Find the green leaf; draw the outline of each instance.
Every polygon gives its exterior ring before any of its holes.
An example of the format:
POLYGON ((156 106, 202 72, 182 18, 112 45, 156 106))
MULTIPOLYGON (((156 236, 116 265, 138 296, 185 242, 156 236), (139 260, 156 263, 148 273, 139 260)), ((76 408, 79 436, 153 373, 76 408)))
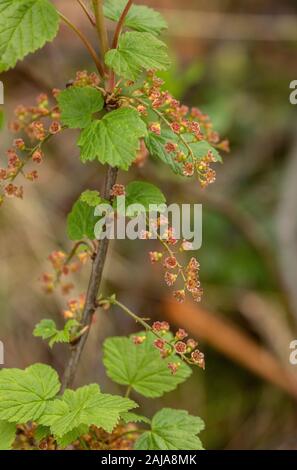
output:
POLYGON ((94 384, 79 388, 75 391, 71 390, 66 390, 62 398, 53 401, 48 404, 44 413, 39 421, 40 423, 51 427, 52 433, 56 436, 61 437, 82 425, 92 426, 93 425, 101 427, 108 432, 111 432, 118 422, 120 418, 121 413, 133 408, 137 407, 136 403, 128 399, 118 396, 101 393, 98 385, 94 384))
POLYGON ((119 384, 129 386, 139 393, 147 397, 160 397, 166 392, 174 390, 178 385, 186 380, 191 374, 191 369, 183 362, 175 375, 171 373, 168 367, 168 362, 180 362, 178 357, 174 355, 165 359, 161 358, 159 351, 157 351, 153 344, 155 337, 152 333, 147 333, 146 340, 141 344, 135 345, 131 338, 120 337, 108 338, 104 343, 104 364, 107 370, 107 375, 115 382, 119 384))
MULTIPOLYGON (((182 164, 175 161, 173 153, 168 153, 165 149, 166 143, 171 142, 179 146, 179 150, 188 155, 188 149, 175 133, 168 129, 162 129, 161 136, 149 131, 147 138, 145 140, 146 146, 151 156, 160 160, 169 166, 174 173, 181 175, 183 175, 183 168, 182 164)), ((190 134, 184 134, 183 137, 188 143, 197 159, 201 159, 207 155, 209 150, 211 151, 216 162, 222 162, 222 159, 218 151, 210 144, 206 141, 193 142, 193 136, 190 134)))
POLYGON ((34 437, 38 442, 42 441, 45 438, 51 435, 51 431, 49 427, 40 425, 39 424, 36 430, 35 429, 34 437))
POLYGON ((57 442, 59 446, 59 447, 64 448, 71 444, 81 436, 88 433, 89 427, 90 426, 85 425, 81 425, 79 426, 61 437, 57 437, 57 442))
POLYGON ((142 422, 148 424, 152 423, 150 422, 152 421, 148 418, 144 416, 136 414, 137 413, 128 412, 124 412, 126 413, 121 413, 121 415, 120 416, 123 421, 128 424, 129 423, 134 422, 132 423, 142 422))
POLYGON ((53 4, 47 0, 0 0, 0 72, 5 71, 15 66, 18 60, 22 59, 28 54, 35 51, 43 46, 47 41, 52 41, 58 32, 59 22, 59 16, 53 4))
POLYGON ((60 388, 60 384, 57 372, 49 366, 42 364, 35 364, 24 370, 16 369, 3 369, 0 373, 0 420, 5 420, 14 423, 25 423, 31 420, 37 420, 43 412, 49 400, 53 398, 58 392, 60 388))
POLYGON ((50 339, 49 343, 50 347, 57 343, 69 343, 71 338, 70 337, 71 330, 79 325, 78 321, 74 319, 68 320, 65 325, 63 330, 58 330, 54 321, 52 320, 44 319, 38 324, 36 326, 33 332, 34 337, 40 337, 43 339, 50 339))
POLYGON ((103 119, 94 121, 90 126, 83 130, 79 139, 78 144, 81 148, 81 157, 82 161, 93 160, 97 158, 102 164, 107 163, 113 167, 118 167, 124 170, 127 170, 136 157, 137 152, 139 148, 139 139, 146 136, 147 132, 145 124, 140 117, 136 110, 128 108, 120 108, 105 115, 103 119))
POLYGON ((149 131, 148 136, 145 141, 148 150, 152 157, 154 157, 160 160, 164 163, 169 166, 174 173, 181 175, 183 174, 182 165, 174 160, 174 154, 168 153, 165 149, 166 143, 170 142, 178 144, 179 142, 178 137, 170 130, 162 130, 161 136, 149 131))
POLYGON ((204 157, 208 154, 209 151, 211 151, 213 155, 216 162, 222 162, 222 158, 218 151, 210 144, 206 141, 200 141, 198 142, 190 143, 190 147, 191 147, 194 153, 195 157, 200 159, 204 157))
POLYGON ((92 123, 94 113, 101 111, 104 105, 104 100, 101 92, 90 86, 82 87, 77 87, 73 86, 63 91, 59 94, 57 99, 61 112, 61 119, 62 123, 70 128, 76 128, 83 129, 92 123))
POLYGON ((91 240, 95 240, 94 228, 97 222, 101 218, 94 215, 95 208, 79 199, 74 205, 70 213, 67 218, 67 233, 69 238, 74 241, 84 239, 82 238, 87 238, 91 240))
MULTIPOLYGON (((130 210, 128 206, 135 204, 139 204, 143 206, 145 212, 149 211, 151 205, 159 205, 167 203, 165 197, 159 188, 150 183, 139 181, 135 181, 130 183, 126 187, 126 201, 125 199, 126 215, 129 217, 133 217, 135 212, 132 207, 130 210)), ((122 208, 117 204, 117 200, 116 198, 114 205, 120 212, 122 208)))
POLYGON ((151 430, 144 433, 139 437, 135 444, 135 450, 203 450, 202 444, 200 440, 197 436, 204 428, 204 424, 201 418, 189 415, 187 411, 164 408, 155 415, 152 420, 151 430))
POLYGON ((99 191, 93 190, 95 191, 87 190, 81 194, 80 199, 81 201, 86 203, 91 207, 95 207, 101 203, 102 201, 99 191))
POLYGON ((128 32, 120 37, 118 48, 110 50, 105 56, 105 61, 106 65, 114 70, 118 75, 127 79, 136 80, 143 71, 152 69, 157 70, 166 70, 170 65, 170 61, 167 52, 167 46, 161 41, 151 34, 150 33, 128 32))
POLYGON ((16 426, 15 424, 4 421, 0 421, 0 450, 10 450, 15 439, 16 435, 16 426))
MULTIPOLYGON (((167 29, 167 23, 163 18, 160 13, 149 7, 141 5, 132 5, 126 17, 124 25, 128 27, 137 31, 144 32, 148 32, 156 35, 160 34, 162 30, 167 29)), ((118 21, 127 3, 127 0, 106 0, 104 7, 104 13, 107 18, 113 21, 118 21)))

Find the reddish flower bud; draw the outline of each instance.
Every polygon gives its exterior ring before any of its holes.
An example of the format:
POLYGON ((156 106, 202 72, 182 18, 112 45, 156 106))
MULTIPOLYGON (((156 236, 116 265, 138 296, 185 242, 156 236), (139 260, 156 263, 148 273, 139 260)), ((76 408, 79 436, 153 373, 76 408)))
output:
POLYGON ((188 336, 188 334, 185 330, 180 328, 176 333, 175 337, 179 340, 182 340, 188 336))
POLYGON ((166 344, 164 340, 160 339, 156 339, 153 344, 154 344, 154 345, 157 349, 162 350, 164 349, 165 345, 166 344))
POLYGON ((161 126, 159 122, 154 122, 149 125, 149 130, 157 135, 160 135, 161 133, 161 126))
POLYGON ((164 321, 162 322, 158 321, 153 323, 152 328, 155 332, 166 332, 170 330, 170 324, 169 326, 168 322, 164 321))
POLYGON ((198 350, 196 350, 192 352, 191 357, 194 363, 196 364, 203 369, 205 369, 205 358, 203 353, 198 350))
POLYGON ((14 142, 14 146, 20 150, 25 150, 26 146, 25 147, 25 143, 23 139, 19 138, 20 139, 15 139, 14 142))
POLYGON ((171 128, 173 132, 178 134, 180 132, 181 128, 180 124, 178 122, 174 122, 171 124, 171 128))
POLYGON ((149 252, 150 260, 152 264, 154 264, 162 259, 162 253, 158 252, 149 252))
POLYGON ((137 345, 143 344, 143 343, 146 339, 146 337, 144 336, 133 336, 132 339, 134 344, 137 345))
POLYGON ((179 369, 180 367, 180 363, 168 363, 168 367, 171 371, 172 374, 175 375, 179 369))
POLYGON ((177 144, 171 142, 167 142, 165 145, 165 148, 166 152, 171 153, 175 151, 176 151, 177 147, 177 144))
POLYGON ((42 161, 43 157, 43 153, 41 149, 36 149, 38 150, 35 150, 32 156, 32 159, 34 163, 40 164, 42 161))
POLYGON ((198 342, 191 338, 189 340, 188 338, 186 345, 187 343, 187 348, 191 349, 189 350, 193 350, 198 346, 198 342))

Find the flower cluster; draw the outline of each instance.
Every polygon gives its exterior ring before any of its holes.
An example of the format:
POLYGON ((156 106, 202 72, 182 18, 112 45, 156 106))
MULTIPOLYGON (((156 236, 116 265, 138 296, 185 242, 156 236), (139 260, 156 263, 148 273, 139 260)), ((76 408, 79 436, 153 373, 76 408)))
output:
POLYGON ((90 254, 88 250, 77 252, 75 251, 68 254, 62 251, 55 251, 50 254, 48 258, 51 264, 53 271, 53 273, 44 272, 42 276, 41 280, 43 288, 46 293, 52 293, 58 285, 59 287, 60 285, 63 295, 68 295, 70 291, 74 288, 74 284, 71 282, 65 282, 64 278, 71 274, 78 272, 82 267, 86 263, 90 257, 90 254))
POLYGON ((57 106, 50 108, 48 95, 42 94, 38 97, 35 106, 18 106, 15 111, 15 120, 10 123, 10 129, 16 133, 21 133, 22 137, 16 138, 11 147, 6 151, 7 159, 6 167, 0 168, 0 205, 6 197, 12 197, 23 198, 23 186, 13 184, 18 175, 23 175, 27 181, 35 181, 38 177, 38 172, 35 168, 27 172, 23 170, 27 164, 39 165, 43 159, 42 144, 52 136, 61 132, 62 128, 60 122, 60 114, 57 106))
MULTIPOLYGON (((160 351, 161 357, 165 359, 170 357, 174 354, 178 355, 181 359, 183 361, 189 364, 196 365, 205 370, 205 363, 204 354, 197 349, 198 344, 196 340, 192 339, 185 330, 180 328, 174 335, 170 332, 170 326, 168 322, 164 321, 157 321, 153 323, 151 330, 156 336, 153 344, 158 351, 160 351)), ((177 362, 169 361, 168 366, 172 374, 176 374, 181 365, 181 362, 177 362)), ((137 335, 132 337, 134 344, 139 345, 146 341, 146 335, 145 334, 137 335)))
MULTIPOLYGON (((191 242, 184 240, 180 243, 175 236, 173 228, 169 227, 159 238, 160 241, 164 249, 163 251, 153 251, 149 252, 150 261, 153 264, 163 261, 163 266, 165 270, 164 278, 166 283, 169 287, 176 285, 177 281, 182 281, 182 288, 175 290, 173 294, 176 300, 180 303, 184 302, 186 297, 187 292, 192 295, 193 301, 200 302, 203 294, 203 291, 200 284, 199 273, 200 264, 193 256, 185 267, 178 260, 178 253, 191 249, 191 242)), ((142 238, 147 239, 152 237, 152 231, 147 231, 142 234, 142 238)), ((159 227, 163 222, 159 220, 159 227)))
POLYGON ((148 76, 142 88, 135 91, 131 100, 132 104, 136 103, 136 106, 139 113, 145 116, 149 116, 148 109, 152 108, 155 113, 156 119, 149 123, 149 130, 157 135, 161 135, 163 129, 171 130, 173 134, 173 138, 164 145, 164 149, 175 162, 179 165, 184 176, 191 177, 195 175, 203 188, 214 182, 216 176, 215 171, 211 168, 211 164, 216 162, 216 157, 211 150, 206 150, 205 155, 195 155, 195 148, 194 144, 200 141, 206 141, 215 149, 228 151, 229 147, 228 140, 220 141, 220 137, 218 133, 214 131, 212 123, 208 115, 196 108, 190 108, 182 104, 177 100, 167 91, 163 91, 164 82, 152 72, 148 72, 148 76))
POLYGON ((86 298, 85 294, 80 294, 78 298, 79 299, 72 299, 68 300, 67 305, 67 309, 63 311, 63 316, 65 320, 74 319, 80 322, 82 318, 82 315, 86 300, 86 298))

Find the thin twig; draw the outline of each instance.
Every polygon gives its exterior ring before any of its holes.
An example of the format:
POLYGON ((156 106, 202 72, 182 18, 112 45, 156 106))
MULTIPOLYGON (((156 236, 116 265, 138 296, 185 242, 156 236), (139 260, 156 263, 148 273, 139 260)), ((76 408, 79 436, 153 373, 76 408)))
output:
MULTIPOLYGON (((125 20, 130 9, 133 3, 133 0, 129 0, 125 8, 122 13, 118 22, 116 28, 114 35, 112 44, 112 48, 115 49, 118 47, 118 44, 121 32, 124 25, 125 20)), ((115 77, 115 73, 112 69, 110 72, 109 81, 108 87, 111 92, 114 90, 115 86, 115 81, 116 81, 115 77)))
POLYGON ((133 2, 133 0, 128 0, 127 4, 121 15, 119 20, 115 31, 113 40, 112 44, 112 48, 115 49, 117 48, 119 39, 122 29, 124 25, 125 20, 129 11, 132 6, 133 2))
POLYGON ((77 0, 77 1, 82 8, 88 18, 90 22, 93 26, 96 26, 96 22, 95 20, 89 11, 87 7, 82 0, 77 0))
POLYGON ((65 16, 60 12, 58 12, 60 17, 78 36, 84 44, 93 59, 94 62, 99 73, 103 78, 104 75, 104 69, 97 54, 95 50, 89 41, 79 28, 78 28, 65 16))
MULTIPOLYGON (((99 246, 96 256, 93 262, 92 270, 89 283, 86 300, 82 317, 82 327, 91 326, 93 316, 97 308, 97 298, 102 278, 109 242, 108 238, 101 240, 99 246)), ((87 340, 90 328, 89 328, 84 335, 80 338, 78 342, 72 349, 70 358, 65 370, 61 392, 62 393, 68 387, 72 385, 77 369, 82 352, 87 340)), ((110 200, 110 192, 116 181, 118 169, 116 168, 108 167, 104 190, 101 196, 105 199, 110 200)))

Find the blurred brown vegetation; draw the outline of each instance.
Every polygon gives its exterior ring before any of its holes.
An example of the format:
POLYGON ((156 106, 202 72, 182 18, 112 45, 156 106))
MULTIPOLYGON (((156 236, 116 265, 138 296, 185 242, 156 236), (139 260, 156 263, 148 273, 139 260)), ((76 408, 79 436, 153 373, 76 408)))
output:
MULTIPOLYGON (((219 132, 230 139, 232 152, 217 169, 217 183, 203 192, 193 183, 176 178, 163 166, 150 161, 142 168, 120 176, 122 183, 137 178, 149 179, 161 186, 169 201, 203 203, 203 248, 196 253, 201 265, 201 278, 205 292, 201 306, 189 305, 174 307, 163 284, 161 270, 150 265, 147 254, 154 246, 153 242, 122 241, 113 244, 105 273, 105 292, 117 292, 119 299, 137 312, 153 319, 168 318, 174 326, 184 326, 197 338, 206 354, 206 371, 195 370, 191 379, 176 391, 159 400, 140 400, 149 415, 164 405, 188 409, 191 413, 201 415, 207 424, 203 437, 206 448, 252 449, 271 448, 297 448, 296 369, 289 362, 289 342, 297 337, 297 181, 296 107, 289 103, 289 83, 297 77, 297 10, 295 0, 241 0, 149 0, 142 2, 161 9, 172 26, 166 37, 171 47, 173 66, 164 76, 171 91, 186 104, 198 106, 211 115, 219 132)), ((1 209, 0 282, 0 339, 5 343, 5 362, 8 367, 24 367, 33 362, 43 361, 53 365, 62 373, 67 354, 66 347, 58 347, 52 351, 39 340, 32 337, 33 327, 41 318, 52 317, 60 324, 66 299, 61 295, 45 296, 40 287, 39 276, 49 269, 47 255, 56 248, 69 249, 65 228, 66 216, 78 195, 85 189, 100 188, 106 170, 94 164, 82 166, 79 161, 75 132, 69 132, 48 145, 46 161, 41 169, 39 183, 26 186, 24 201, 12 200, 1 209)), ((62 26, 58 39, 39 53, 28 58, 14 70, 1 76, 5 86, 5 112, 7 120, 12 119, 14 107, 19 103, 30 104, 40 92, 64 86, 78 68, 92 70, 89 58, 75 37, 62 26)), ((101 362, 101 343, 106 336, 128 334, 137 327, 120 313, 114 310, 108 313, 99 312, 80 366, 77 384, 96 380, 104 389, 119 391, 106 377, 101 362)), ((73 2, 56 0, 56 4, 87 31, 88 25, 73 2)), ((87 269, 76 277, 76 295, 84 291, 88 277, 87 269)), ((0 134, 2 155, 11 142, 12 137, 6 128, 0 134)))

